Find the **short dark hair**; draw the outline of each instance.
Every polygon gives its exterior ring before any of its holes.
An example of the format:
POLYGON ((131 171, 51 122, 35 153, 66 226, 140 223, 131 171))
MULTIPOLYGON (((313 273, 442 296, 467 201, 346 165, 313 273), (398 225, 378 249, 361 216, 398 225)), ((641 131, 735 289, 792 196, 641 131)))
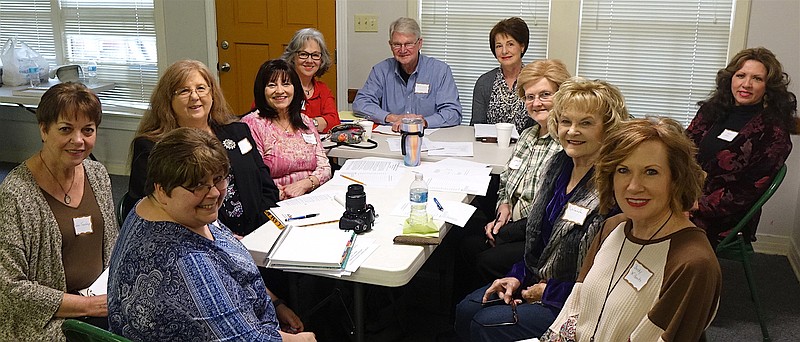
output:
POLYGON ((290 122, 295 129, 307 130, 308 128, 302 120, 301 111, 304 99, 302 95, 302 86, 299 77, 292 66, 287 62, 281 59, 273 59, 267 61, 261 65, 255 79, 254 86, 254 96, 256 108, 259 110, 258 116, 271 119, 279 117, 277 111, 268 104, 264 91, 268 83, 280 80, 284 81, 288 79, 292 84, 294 88, 294 93, 288 108, 290 122))
POLYGON ((65 82, 50 87, 42 96, 36 111, 37 123, 47 131, 51 125, 57 122, 61 116, 71 119, 75 119, 81 114, 99 126, 102 118, 102 107, 99 99, 96 94, 83 84, 75 82, 65 82))
POLYGON ((524 56, 529 46, 529 29, 525 21, 518 17, 513 17, 499 21, 494 27, 493 27, 489 34, 489 40, 490 50, 495 57, 497 58, 495 48, 496 36, 499 34, 504 34, 510 36, 519 43, 524 46, 521 56, 524 56))
POLYGON ((219 139, 206 132, 196 128, 179 127, 163 135, 160 141, 156 143, 148 158, 147 173, 147 181, 145 187, 145 193, 151 197, 155 189, 154 185, 159 184, 165 191, 167 196, 171 196, 171 191, 179 186, 194 186, 200 183, 207 177, 222 173, 227 176, 230 166, 226 151, 219 139))
POLYGON ((692 141, 684 134, 684 130, 679 123, 672 119, 666 118, 647 118, 643 119, 634 119, 621 122, 616 130, 612 131, 604 140, 600 152, 600 156, 595 165, 594 179, 600 202, 600 212, 606 213, 616 206, 613 182, 616 167, 635 151, 645 141, 657 141, 663 143, 666 148, 668 162, 671 175, 671 192, 670 207, 674 213, 679 213, 690 210, 696 201, 702 194, 702 189, 705 178, 705 173, 695 159, 697 149, 692 141))

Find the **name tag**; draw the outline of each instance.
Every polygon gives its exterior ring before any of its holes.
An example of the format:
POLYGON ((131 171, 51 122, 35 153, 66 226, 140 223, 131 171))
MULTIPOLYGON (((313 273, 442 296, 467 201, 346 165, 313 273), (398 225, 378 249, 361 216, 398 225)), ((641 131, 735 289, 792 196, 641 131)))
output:
POLYGON ((641 290, 647 283, 652 276, 654 274, 642 264, 635 260, 633 264, 624 279, 632 286, 636 289, 637 292, 641 290))
POLYGON ((86 216, 82 217, 73 218, 74 229, 76 236, 83 234, 89 234, 93 233, 92 227, 91 216, 86 216))
POLYGON ((242 155, 246 154, 250 151, 252 150, 252 146, 248 140, 246 139, 248 138, 243 138, 242 140, 238 142, 238 145, 242 155))
POLYGON ((306 109, 306 101, 304 100, 303 102, 302 100, 301 111, 305 111, 306 109))
POLYGON ((516 170, 520 167, 522 163, 522 159, 518 157, 513 157, 508 166, 511 169, 516 170))
POLYGON ((415 86, 415 93, 418 94, 428 94, 429 92, 430 85, 428 84, 420 83, 416 83, 415 86))
POLYGON ((306 143, 316 145, 317 143, 316 139, 314 135, 315 134, 307 134, 303 133, 302 136, 304 140, 306 143))
POLYGON ((738 132, 727 129, 726 129, 717 137, 720 139, 729 142, 733 140, 738 134, 738 132))
POLYGON ((572 203, 568 203, 563 216, 563 219, 582 226, 584 222, 590 211, 590 209, 579 206, 572 203))

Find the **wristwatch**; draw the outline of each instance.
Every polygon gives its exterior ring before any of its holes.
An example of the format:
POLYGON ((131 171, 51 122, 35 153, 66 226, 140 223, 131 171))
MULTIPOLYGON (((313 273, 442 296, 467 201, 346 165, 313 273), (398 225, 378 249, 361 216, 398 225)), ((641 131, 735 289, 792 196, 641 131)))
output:
POLYGON ((313 123, 316 129, 317 128, 319 127, 319 123, 316 119, 312 119, 313 123))

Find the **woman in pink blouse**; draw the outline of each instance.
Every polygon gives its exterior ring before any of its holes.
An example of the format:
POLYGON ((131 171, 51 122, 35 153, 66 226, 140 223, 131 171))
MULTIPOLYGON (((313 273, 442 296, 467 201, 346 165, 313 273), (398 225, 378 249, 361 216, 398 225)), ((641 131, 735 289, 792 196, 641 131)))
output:
POLYGON ((296 89, 302 89, 301 83, 294 69, 286 62, 279 59, 266 61, 259 69, 254 86, 256 110, 246 115, 241 121, 248 125, 264 162, 270 169, 273 179, 280 191, 280 198, 285 199, 300 196, 313 190, 331 178, 331 167, 322 147, 318 131, 314 127, 312 120, 301 112, 303 97, 294 95, 296 89))

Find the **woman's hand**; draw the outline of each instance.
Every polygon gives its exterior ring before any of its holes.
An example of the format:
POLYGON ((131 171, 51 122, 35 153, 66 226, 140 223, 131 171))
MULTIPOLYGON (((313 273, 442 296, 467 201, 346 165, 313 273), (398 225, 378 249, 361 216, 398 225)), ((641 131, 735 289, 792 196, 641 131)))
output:
POLYGON ((545 281, 538 283, 533 285, 527 288, 522 290, 522 297, 527 303, 531 303, 541 301, 543 296, 543 292, 545 291, 547 284, 545 281))
POLYGON ((283 331, 292 334, 296 334, 304 331, 304 325, 300 319, 291 308, 284 304, 279 305, 275 308, 277 317, 283 331))
POLYGON ((281 191, 281 199, 285 199, 297 197, 305 194, 309 192, 313 187, 312 182, 309 178, 305 178, 284 186, 281 191))
POLYGON ((315 342, 317 341, 314 333, 310 332, 304 332, 296 334, 292 334, 283 332, 284 331, 279 331, 280 336, 284 342, 315 342))
POLYGON ((493 246, 495 245, 495 241, 494 237, 505 224, 510 220, 511 216, 511 205, 505 203, 498 206, 496 219, 486 224, 485 229, 485 234, 487 237, 489 243, 493 246))
POLYGON ((489 287, 486 291, 482 299, 482 302, 486 302, 491 299, 493 294, 497 294, 498 297, 502 298, 506 304, 510 304, 513 299, 513 294, 516 290, 521 285, 518 279, 511 277, 505 277, 507 278, 496 279, 489 287))
POLYGON ((86 316, 95 317, 108 317, 107 299, 107 295, 103 295, 86 297, 78 295, 64 293, 62 301, 55 314, 56 317, 63 318, 82 317, 86 316))

